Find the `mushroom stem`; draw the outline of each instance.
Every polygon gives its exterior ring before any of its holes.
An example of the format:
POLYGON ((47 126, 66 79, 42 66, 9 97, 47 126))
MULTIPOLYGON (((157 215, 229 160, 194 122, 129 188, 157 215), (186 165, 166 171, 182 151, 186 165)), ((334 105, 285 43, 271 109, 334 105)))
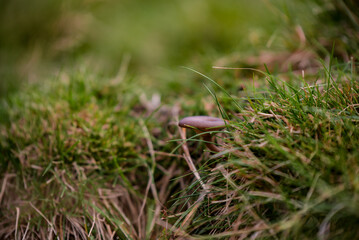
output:
POLYGON ((205 145, 211 150, 214 152, 220 152, 223 150, 212 143, 215 138, 215 136, 212 137, 209 133, 205 133, 207 134, 202 135, 203 137, 204 142, 205 140, 205 145))

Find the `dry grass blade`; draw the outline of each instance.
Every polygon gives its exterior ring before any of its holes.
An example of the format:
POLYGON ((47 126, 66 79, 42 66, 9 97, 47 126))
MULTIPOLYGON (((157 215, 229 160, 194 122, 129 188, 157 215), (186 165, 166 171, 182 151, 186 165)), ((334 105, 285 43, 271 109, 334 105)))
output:
POLYGON ((96 216, 94 212, 93 217, 92 224, 90 229, 88 233, 88 237, 90 237, 94 228, 96 219, 96 216))
POLYGON ((5 193, 7 182, 9 178, 16 177, 16 175, 14 174, 7 174, 9 173, 5 174, 5 175, 2 182, 2 186, 0 194, 0 204, 1 204, 3 197, 5 193))
POLYGON ((25 240, 26 238, 26 236, 28 232, 30 224, 30 221, 28 221, 25 231, 23 235, 22 240, 25 240))
POLYGON ((174 161, 166 172, 168 173, 164 175, 162 179, 158 182, 160 184, 161 188, 159 194, 159 200, 162 202, 160 203, 165 203, 170 193, 168 190, 168 186, 173 176, 174 176, 177 165, 174 161))
POLYGON ((16 208, 16 216, 15 231, 15 240, 19 239, 18 238, 17 233, 18 235, 18 227, 20 212, 20 210, 17 206, 16 208))
POLYGON ((184 154, 183 156, 187 163, 190 169, 196 178, 199 182, 204 191, 208 191, 209 189, 203 181, 200 176, 192 160, 186 141, 186 129, 182 128, 179 127, 179 130, 182 140, 185 142, 181 145, 184 152, 184 154))
POLYGON ((150 188, 150 187, 152 183, 151 175, 150 175, 147 186, 146 185, 145 196, 142 203, 139 214, 137 218, 137 222, 139 227, 138 231, 139 233, 139 238, 143 238, 145 234, 141 226, 141 218, 143 215, 144 211, 147 201, 148 195, 150 188))
MULTIPOLYGON (((198 209, 201 205, 204 200, 206 195, 208 193, 203 191, 200 195, 199 197, 196 201, 191 207, 191 210, 189 211, 184 219, 181 224, 180 229, 185 230, 191 222, 196 213, 198 209)), ((175 232, 175 235, 179 233, 177 232, 175 232)))
POLYGON ((128 68, 130 63, 131 57, 131 55, 127 54, 126 53, 123 57, 121 64, 119 68, 119 70, 116 76, 112 81, 111 83, 114 85, 118 85, 119 84, 123 81, 127 73, 128 68))
MULTIPOLYGON (((140 124, 143 130, 152 160, 152 167, 150 170, 148 167, 148 176, 149 174, 148 186, 150 186, 152 194, 153 194, 155 201, 156 205, 155 208, 155 212, 152 221, 151 221, 148 233, 151 234, 156 223, 156 219, 158 219, 160 215, 162 207, 162 203, 160 201, 156 187, 153 177, 154 171, 156 167, 155 151, 154 150, 153 145, 150 134, 145 124, 141 118, 140 120, 140 124)), ((142 205, 144 208, 145 201, 144 199, 143 205, 142 205)), ((146 192, 146 196, 147 198, 147 194, 146 192)), ((141 209, 142 211, 142 207, 141 206, 141 209)))
POLYGON ((248 191, 248 195, 253 196, 257 196, 266 198, 279 200, 282 201, 286 199, 282 196, 282 195, 269 192, 257 191, 248 191))
POLYGON ((59 240, 58 235, 53 225, 46 217, 43 213, 30 202, 29 201, 30 206, 42 217, 44 218, 44 219, 48 224, 55 235, 59 240))

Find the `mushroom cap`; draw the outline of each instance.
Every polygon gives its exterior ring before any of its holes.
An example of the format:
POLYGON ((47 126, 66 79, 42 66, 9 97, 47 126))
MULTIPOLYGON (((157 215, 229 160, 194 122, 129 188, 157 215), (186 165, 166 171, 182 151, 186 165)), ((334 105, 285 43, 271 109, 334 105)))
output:
POLYGON ((196 128, 203 131, 210 130, 217 130, 225 127, 225 125, 226 125, 224 120, 219 118, 207 116, 189 116, 191 117, 186 117, 179 121, 179 126, 185 128, 196 128))

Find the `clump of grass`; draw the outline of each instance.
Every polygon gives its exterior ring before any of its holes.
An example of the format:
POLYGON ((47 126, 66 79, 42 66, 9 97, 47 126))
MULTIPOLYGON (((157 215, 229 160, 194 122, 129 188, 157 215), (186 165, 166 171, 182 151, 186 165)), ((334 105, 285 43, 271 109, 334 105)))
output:
MULTIPOLYGON (((62 74, 45 86, 33 85, 18 94, 14 94, 2 102, 1 109, 8 114, 1 119, 0 134, 1 193, 0 198, 0 238, 7 239, 80 239, 145 238, 146 234, 151 234, 153 220, 148 213, 156 204, 153 198, 147 197, 149 193, 146 189, 153 178, 151 170, 152 164, 150 160, 143 130, 145 123, 141 125, 136 114, 142 116, 140 111, 132 112, 140 103, 130 83, 115 84, 107 80, 97 81, 98 77, 84 72, 75 72, 68 75, 62 74)), ((153 124, 150 118, 146 124, 153 124)), ((143 106, 143 116, 146 110, 143 106)), ((166 185, 166 179, 161 183, 166 185)))
POLYGON ((323 67, 313 81, 302 77, 294 77, 290 83, 282 81, 273 74, 265 73, 269 89, 264 93, 257 93, 252 97, 247 98, 248 104, 241 112, 233 115, 233 119, 227 132, 226 146, 228 152, 216 159, 211 159, 199 165, 199 172, 207 190, 202 189, 199 181, 194 181, 175 196, 169 207, 174 214, 166 219, 171 223, 174 234, 196 239, 218 238, 229 239, 313 239, 354 239, 359 237, 358 225, 359 217, 358 213, 359 207, 358 203, 359 191, 358 187, 359 155, 359 132, 358 128, 359 116, 359 82, 355 71, 354 63, 343 65, 323 67))
MULTIPOLYGON (((234 97, 221 87, 222 93, 217 93, 207 86, 219 107, 223 116, 231 120, 222 140, 227 150, 214 156, 202 151, 198 144, 189 142, 189 152, 197 166, 200 181, 196 181, 185 166, 187 156, 170 153, 176 146, 172 143, 166 144, 166 140, 179 138, 178 131, 171 128, 182 107, 160 106, 155 98, 141 101, 141 92, 129 81, 99 81, 100 77, 81 72, 60 75, 50 84, 42 86, 34 85, 2 102, 1 109, 7 114, 1 118, 0 137, 1 183, 0 200, 1 211, 0 236, 6 238, 74 239, 79 238, 130 238, 134 239, 183 237, 188 238, 284 238, 356 238, 358 217, 358 143, 359 139, 358 124, 359 85, 353 62, 349 64, 330 64, 313 77, 289 75, 289 81, 282 81, 280 77, 266 72, 262 84, 268 90, 241 93, 245 98, 234 97)), ((206 102, 207 111, 213 113, 213 106, 206 102)), ((189 110, 185 111, 200 111, 197 107, 189 110)))

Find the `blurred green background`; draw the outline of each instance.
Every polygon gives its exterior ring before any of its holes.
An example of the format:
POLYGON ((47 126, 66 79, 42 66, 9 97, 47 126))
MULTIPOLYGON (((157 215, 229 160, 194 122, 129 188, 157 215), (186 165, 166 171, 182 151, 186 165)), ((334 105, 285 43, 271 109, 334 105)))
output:
POLYGON ((19 82, 36 81, 50 73, 54 73, 60 69, 87 67, 110 76, 115 76, 123 61, 129 61, 129 73, 150 86, 173 83, 175 90, 183 79, 179 81, 181 71, 177 66, 187 66, 202 70, 208 70, 214 61, 220 57, 242 51, 253 50, 255 46, 265 45, 268 38, 281 24, 281 19, 270 11, 264 1, 243 1, 233 0, 217 1, 213 0, 203 1, 178 0, 170 1, 161 0, 141 1, 126 0, 116 1, 109 0, 57 1, 36 0, 29 2, 22 0, 6 0, 1 2, 0 19, 1 94, 17 88, 19 82))
POLYGON ((330 25, 336 26, 344 18, 349 18, 349 24, 354 23, 352 29, 356 30, 355 21, 350 20, 352 14, 336 15, 338 1, 311 0, 282 1, 278 0, 256 0, 252 1, 240 0, 208 0, 204 1, 176 0, 169 1, 161 0, 146 1, 142 0, 81 0, 77 1, 63 0, 34 0, 30 2, 23 0, 2 0, 0 4, 0 93, 3 97, 20 87, 22 83, 42 80, 65 69, 79 69, 85 67, 101 73, 107 77, 116 76, 122 64, 124 69, 129 62, 127 76, 135 78, 148 89, 156 88, 160 91, 169 88, 174 91, 191 86, 191 80, 180 66, 190 67, 210 75, 212 66, 218 59, 227 58, 224 62, 232 66, 237 66, 240 59, 251 54, 255 54, 261 50, 296 49, 299 45, 294 26, 300 25, 311 39, 317 40, 324 33, 333 39, 343 37, 336 41, 345 41, 342 33, 330 31, 330 25), (325 31, 319 22, 326 26, 325 31), (324 21, 318 21, 324 16, 324 21))

